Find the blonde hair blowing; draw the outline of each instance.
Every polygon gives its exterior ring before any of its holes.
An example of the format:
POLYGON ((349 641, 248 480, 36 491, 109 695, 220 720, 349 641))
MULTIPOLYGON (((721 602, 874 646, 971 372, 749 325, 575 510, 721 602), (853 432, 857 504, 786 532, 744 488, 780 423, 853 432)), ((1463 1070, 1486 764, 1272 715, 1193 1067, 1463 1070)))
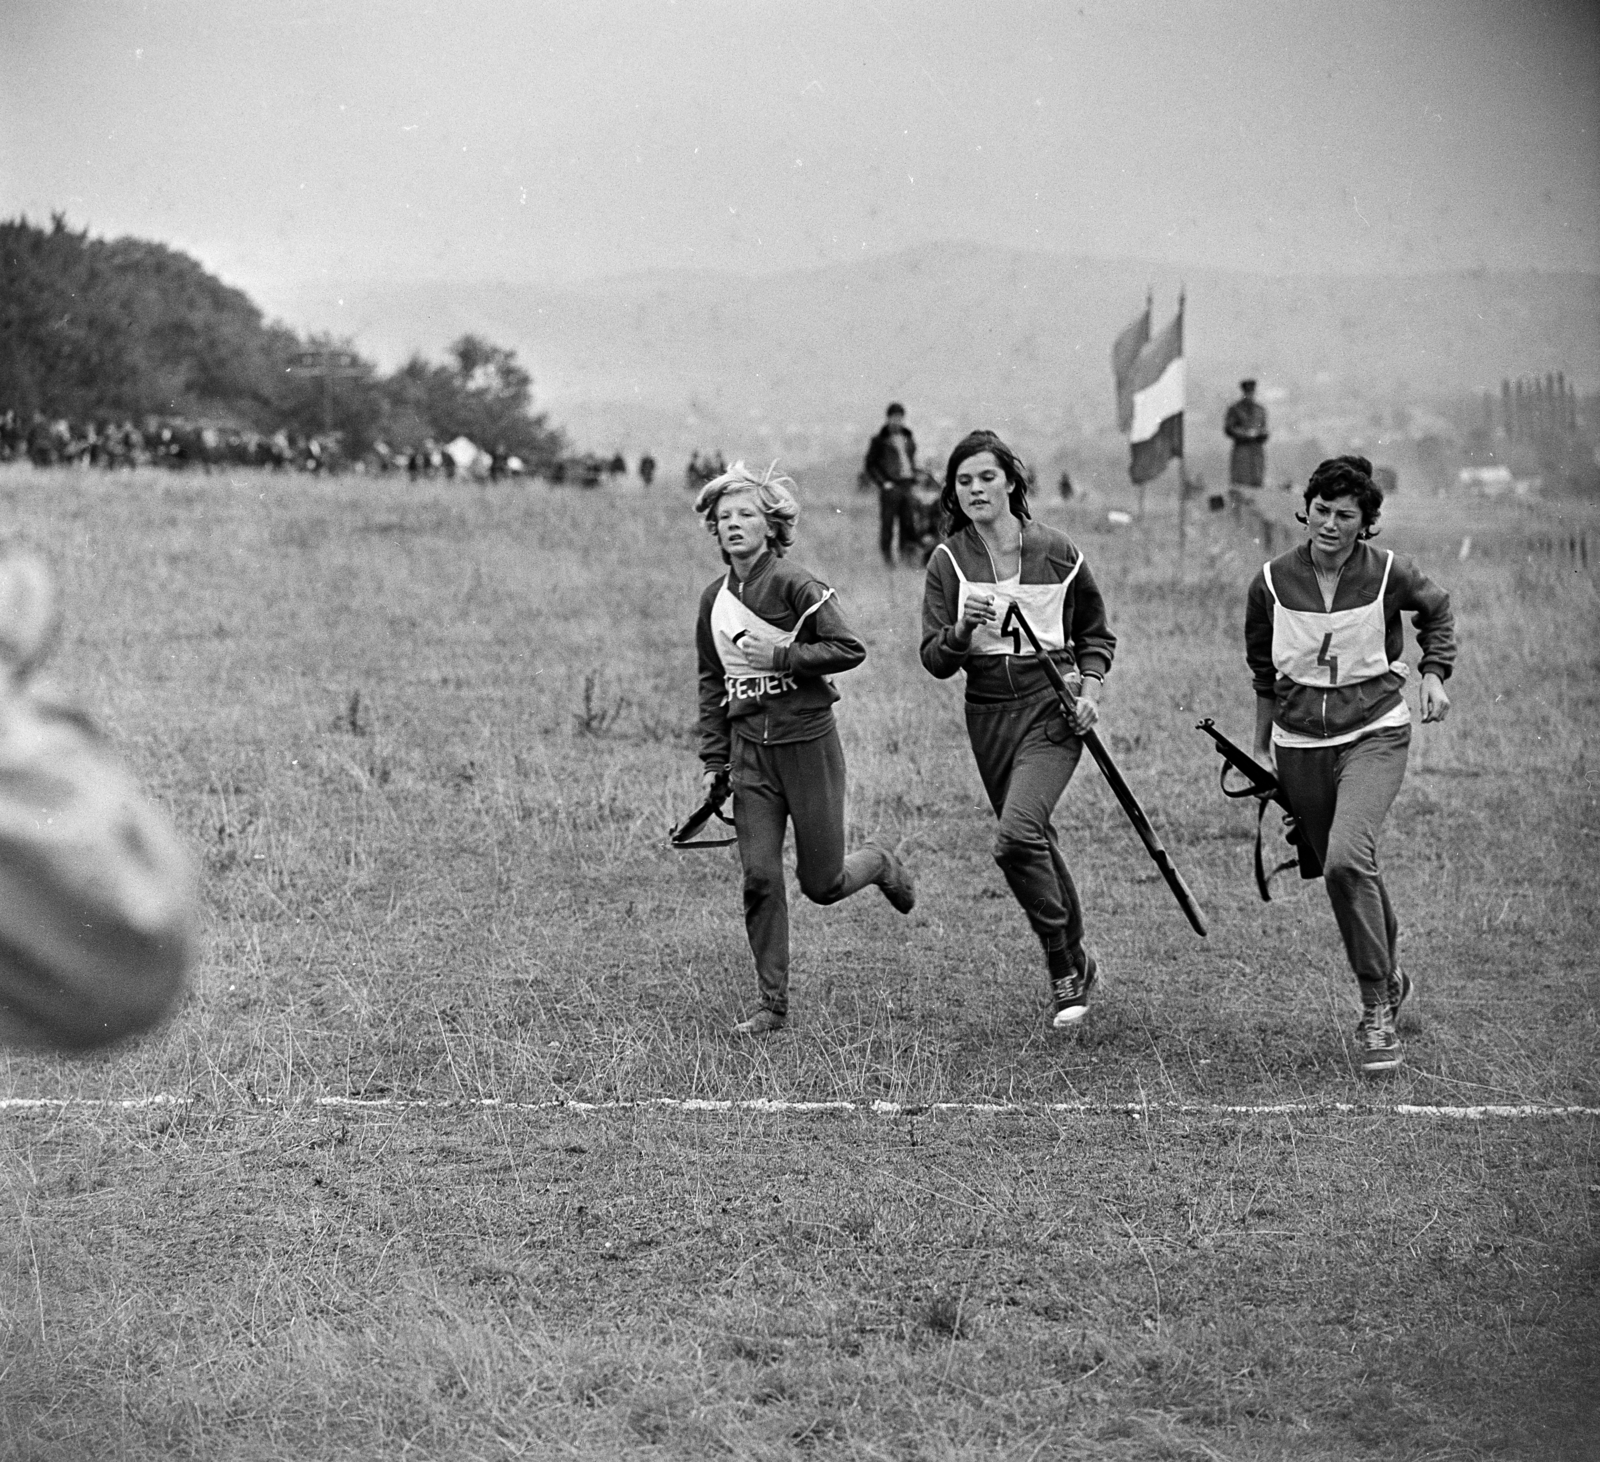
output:
POLYGON ((775 556, 781 557, 794 540, 796 524, 800 510, 792 479, 776 472, 776 460, 759 477, 742 461, 736 461, 729 470, 704 485, 695 499, 694 510, 701 515, 709 532, 715 537, 717 507, 722 498, 731 493, 747 491, 753 493, 766 521, 768 545, 775 556))

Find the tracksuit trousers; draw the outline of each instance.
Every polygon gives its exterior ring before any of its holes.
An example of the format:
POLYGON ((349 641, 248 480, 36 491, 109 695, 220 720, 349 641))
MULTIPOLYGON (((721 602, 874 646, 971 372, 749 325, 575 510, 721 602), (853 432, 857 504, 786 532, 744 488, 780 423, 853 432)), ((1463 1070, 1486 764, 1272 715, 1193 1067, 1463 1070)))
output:
POLYGON ((844 855, 845 760, 836 727, 817 740, 767 746, 741 737, 735 728, 730 751, 733 813, 743 874, 743 895, 747 935, 755 961, 761 1005, 779 1015, 788 1014, 789 924, 782 850, 787 822, 794 825, 797 873, 802 893, 813 903, 833 904, 880 880, 890 869, 883 851, 869 847, 844 855))
POLYGON ((1083 945, 1083 918, 1076 888, 1061 851, 1051 816, 1082 755, 1082 741, 1071 733, 1054 694, 1029 702, 965 703, 968 733, 982 782, 1000 822, 992 855, 1047 952, 1066 950, 1076 955, 1083 945))
POLYGON ((1366 996, 1378 997, 1398 962, 1398 922, 1377 865, 1376 848, 1380 828, 1402 784, 1412 731, 1409 726, 1382 729, 1340 746, 1302 749, 1279 746, 1275 751, 1279 776, 1290 805, 1323 865, 1325 885, 1349 962, 1366 996))

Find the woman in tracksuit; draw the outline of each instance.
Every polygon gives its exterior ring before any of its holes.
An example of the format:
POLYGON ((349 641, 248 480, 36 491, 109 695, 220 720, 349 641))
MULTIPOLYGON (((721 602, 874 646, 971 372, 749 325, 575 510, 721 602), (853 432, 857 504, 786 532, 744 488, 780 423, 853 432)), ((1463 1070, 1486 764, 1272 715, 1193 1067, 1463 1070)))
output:
POLYGON ((952 531, 928 560, 920 659, 938 679, 966 672, 965 718, 979 773, 999 821, 993 856, 1043 946, 1052 994, 1052 1025, 1064 1029, 1082 1020, 1097 973, 1096 957, 1085 948, 1082 908, 1050 817, 1082 754, 1081 735, 1097 722, 1099 693, 1116 647, 1100 593, 1081 553, 1063 533, 1030 521, 1025 468, 1010 448, 992 432, 977 431, 962 439, 949 458, 941 503, 952 531), (1070 725, 1045 674, 1008 615, 1013 604, 1019 607, 1077 695, 1076 713, 1070 725))
POLYGON ((1454 623, 1448 595, 1408 558, 1370 547, 1383 501, 1366 458, 1347 456, 1324 461, 1311 476, 1304 494, 1308 542, 1266 564, 1249 585, 1245 625, 1246 651, 1257 697, 1256 758, 1275 767, 1291 808, 1322 865, 1325 886, 1361 996, 1360 1038, 1364 1073, 1382 1075, 1401 1064, 1396 1022, 1412 983, 1399 964, 1397 920, 1375 858, 1379 829, 1402 783, 1411 735, 1411 713, 1402 693, 1405 681, 1403 613, 1411 613, 1420 651, 1422 722, 1443 722, 1451 704, 1443 687, 1455 660, 1454 623))
POLYGON ((876 883, 896 910, 908 914, 916 901, 912 877, 892 851, 870 844, 846 856, 844 849, 845 762, 831 706, 840 697, 828 677, 861 664, 867 651, 843 617, 833 590, 783 556, 792 542, 799 509, 787 477, 753 473, 741 462, 703 487, 694 502, 729 568, 701 594, 697 625, 700 753, 708 792, 723 776, 729 777, 741 864, 747 934, 756 964, 760 1007, 734 1031, 755 1036, 784 1028, 788 1012, 789 932, 782 849, 787 822, 794 825, 798 879, 804 895, 818 904, 832 904, 876 883))

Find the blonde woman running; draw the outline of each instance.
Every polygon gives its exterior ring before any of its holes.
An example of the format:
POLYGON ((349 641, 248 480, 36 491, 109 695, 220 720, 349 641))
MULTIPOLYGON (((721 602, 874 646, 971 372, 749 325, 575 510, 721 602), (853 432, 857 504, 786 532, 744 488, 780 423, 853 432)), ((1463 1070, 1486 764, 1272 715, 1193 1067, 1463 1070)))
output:
POLYGON ((724 775, 731 783, 747 932, 756 967, 760 1006, 734 1029, 740 1035, 763 1035, 784 1028, 788 1018, 789 928, 782 852, 786 826, 793 822, 800 889, 813 903, 832 904, 876 883, 894 908, 908 914, 916 902, 913 879, 892 851, 870 844, 846 856, 844 849, 845 762, 832 708, 840 696, 829 677, 862 664, 866 646, 848 627, 833 590, 787 558, 799 512, 792 481, 769 470, 759 476, 740 462, 701 488, 694 505, 717 542, 727 569, 701 595, 697 624, 700 753, 708 790, 724 775))

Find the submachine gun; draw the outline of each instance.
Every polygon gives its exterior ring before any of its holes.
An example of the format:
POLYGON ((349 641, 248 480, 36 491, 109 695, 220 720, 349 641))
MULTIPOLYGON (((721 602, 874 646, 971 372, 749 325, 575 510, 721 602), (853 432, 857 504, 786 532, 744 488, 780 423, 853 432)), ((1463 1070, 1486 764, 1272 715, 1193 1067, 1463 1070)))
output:
POLYGON ((669 843, 675 849, 682 851, 730 846, 737 841, 736 837, 696 839, 696 835, 714 818, 731 828, 735 824, 723 813, 722 808, 731 792, 730 778, 725 770, 718 775, 701 804, 681 823, 669 831, 669 843))
POLYGON ((1263 901, 1271 901, 1270 880, 1279 873, 1297 865, 1304 881, 1322 876, 1322 865, 1292 809, 1276 775, 1216 729, 1214 721, 1208 717, 1195 727, 1210 737, 1223 760, 1219 776, 1219 786, 1225 796, 1231 799, 1254 797, 1259 802, 1254 852, 1254 873, 1259 895, 1263 901), (1282 811, 1286 839, 1296 854, 1267 872, 1264 861, 1262 824, 1268 803, 1276 804, 1282 811), (1246 778, 1246 786, 1230 787, 1227 782, 1230 769, 1246 778))

